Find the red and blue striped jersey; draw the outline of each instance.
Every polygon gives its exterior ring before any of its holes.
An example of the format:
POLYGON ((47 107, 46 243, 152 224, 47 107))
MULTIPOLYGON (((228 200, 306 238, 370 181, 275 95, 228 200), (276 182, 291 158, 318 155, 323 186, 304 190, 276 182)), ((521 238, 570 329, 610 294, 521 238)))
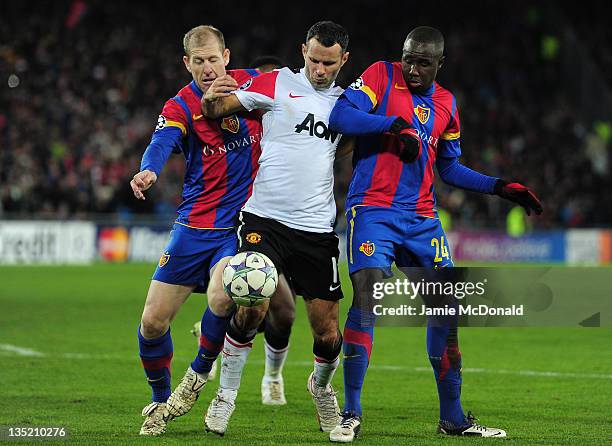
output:
MULTIPOLYGON (((186 167, 182 197, 182 202, 177 210, 178 216, 176 222, 191 227, 207 229, 221 229, 233 227, 238 212, 250 196, 252 191, 252 184, 257 172, 259 158, 261 153, 260 142, 262 134, 261 112, 245 112, 218 119, 208 119, 202 115, 200 102, 203 93, 194 81, 193 81, 179 91, 177 95, 165 103, 154 135, 164 132, 173 137, 176 146, 186 158, 186 167)), ((255 70, 231 70, 227 73, 235 78, 239 85, 261 73, 255 70)))
POLYGON ((405 83, 400 62, 391 63, 380 61, 370 66, 344 93, 345 97, 362 111, 385 116, 401 116, 417 130, 423 142, 423 151, 414 163, 403 163, 398 156, 400 147, 397 137, 388 133, 362 136, 357 138, 353 159, 354 170, 347 197, 347 208, 360 205, 398 208, 429 217, 437 217, 434 187, 434 164, 437 157, 459 157, 461 153, 460 144, 460 124, 455 98, 450 92, 434 82, 428 91, 421 94, 412 93, 405 83))

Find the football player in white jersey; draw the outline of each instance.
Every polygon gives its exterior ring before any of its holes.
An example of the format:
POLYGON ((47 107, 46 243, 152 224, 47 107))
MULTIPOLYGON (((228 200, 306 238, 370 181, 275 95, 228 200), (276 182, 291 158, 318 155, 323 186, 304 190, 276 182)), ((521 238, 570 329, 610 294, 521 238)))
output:
MULTIPOLYGON (((215 118, 246 110, 260 109, 263 113, 262 155, 252 194, 240 214, 239 251, 257 251, 269 257, 281 274, 281 280, 290 280, 297 293, 304 298, 313 336, 314 370, 308 379, 308 387, 316 407, 320 430, 327 432, 334 428, 339 418, 339 409, 331 381, 338 364, 342 343, 342 336, 338 328, 338 302, 342 297, 338 268, 338 238, 333 231, 336 209, 333 193, 333 166, 341 135, 329 130, 328 121, 331 110, 343 90, 333 83, 348 58, 348 34, 342 26, 329 21, 317 22, 310 28, 302 48, 305 65, 301 70, 280 69, 254 78, 239 87, 229 75, 217 78, 201 101, 204 116, 215 118)), ((205 416, 206 429, 223 436, 233 411, 243 369, 259 324, 267 312, 268 303, 258 307, 248 308, 240 307, 229 325, 224 345, 219 389, 205 416)), ((274 296, 268 305, 275 305, 274 296)))
MULTIPOLYGON (((287 404, 284 392, 283 368, 289 349, 289 339, 295 316, 295 304, 296 294, 292 293, 280 293, 275 296, 275 305, 273 305, 258 328, 258 333, 264 333, 264 351, 265 367, 261 385, 262 405, 283 405, 287 404)), ((278 57, 270 55, 264 55, 253 60, 248 66, 253 67, 261 73, 266 73, 281 68, 285 65, 278 57)), ((201 321, 197 320, 190 331, 196 338, 199 347, 201 332, 201 321)), ((220 360, 214 362, 208 377, 208 381, 214 380, 217 374, 217 365, 220 360)))

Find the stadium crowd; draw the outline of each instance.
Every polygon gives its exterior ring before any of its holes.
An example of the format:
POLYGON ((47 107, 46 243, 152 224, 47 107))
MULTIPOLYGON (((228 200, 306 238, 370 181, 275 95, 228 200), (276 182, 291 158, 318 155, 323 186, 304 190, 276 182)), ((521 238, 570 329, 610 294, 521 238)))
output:
MULTIPOLYGON (((190 78, 181 61, 182 48, 177 45, 185 31, 198 24, 213 24, 225 32, 226 42, 232 53, 231 67, 247 67, 255 57, 268 54, 279 56, 288 66, 302 66, 295 49, 303 40, 309 25, 324 17, 342 23, 351 33, 350 58, 338 81, 345 87, 374 60, 397 60, 407 30, 422 24, 435 26, 445 34, 447 59, 437 81, 456 94, 461 115, 463 160, 466 165, 491 175, 506 177, 511 172, 537 192, 546 208, 543 215, 532 221, 535 228, 602 226, 612 222, 612 208, 599 205, 598 197, 612 186, 609 164, 610 146, 608 133, 594 130, 593 123, 582 121, 581 111, 564 92, 560 54, 568 49, 550 42, 556 31, 546 22, 543 7, 528 3, 509 6, 494 4, 469 12, 461 5, 434 5, 405 14, 406 2, 386 2, 383 10, 377 2, 352 1, 350 5, 310 1, 311 11, 293 14, 238 1, 231 15, 220 2, 175 4, 80 0, 30 3, 11 0, 4 4, 0 25, 0 105, 0 216, 22 215, 61 218, 82 218, 95 214, 116 213, 125 217, 152 213, 168 218, 180 200, 183 166, 182 156, 173 156, 144 203, 134 199, 128 184, 139 164, 164 101, 174 95, 190 78)), ((503 227, 509 203, 440 185, 437 190, 439 205, 452 214, 454 227, 503 227)), ((350 162, 338 162, 336 185, 340 213, 350 176, 350 162)), ((608 55, 611 42, 600 41, 608 55)))

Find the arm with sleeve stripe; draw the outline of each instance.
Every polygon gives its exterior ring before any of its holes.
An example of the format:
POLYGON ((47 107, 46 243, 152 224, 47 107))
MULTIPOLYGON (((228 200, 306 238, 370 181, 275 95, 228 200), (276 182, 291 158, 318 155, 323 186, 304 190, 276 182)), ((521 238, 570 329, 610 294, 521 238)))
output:
POLYGON ((183 135, 181 129, 177 127, 167 127, 154 133, 150 143, 144 153, 140 167, 140 171, 148 170, 153 172, 159 177, 161 171, 168 159, 171 153, 177 149, 180 149, 183 135))
POLYGON ((495 184, 500 178, 488 176, 473 170, 460 163, 458 157, 446 158, 448 157, 441 157, 436 160, 436 165, 440 178, 447 184, 467 190, 482 193, 491 194, 495 194, 495 184))

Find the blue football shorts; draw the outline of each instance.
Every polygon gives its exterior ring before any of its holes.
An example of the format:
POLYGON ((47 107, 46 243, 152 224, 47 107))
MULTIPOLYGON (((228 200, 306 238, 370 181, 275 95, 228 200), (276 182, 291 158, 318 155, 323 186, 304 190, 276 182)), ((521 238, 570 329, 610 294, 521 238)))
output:
POLYGON ((221 258, 235 255, 237 250, 237 237, 234 229, 227 229, 217 230, 192 228, 175 223, 171 232, 169 244, 160 259, 152 279, 169 284, 186 285, 196 285, 195 292, 205 292, 210 279, 210 270, 221 258))
POLYGON ((398 267, 426 267, 431 268, 452 267, 453 263, 447 238, 439 219, 425 217, 412 212, 391 208, 385 208, 370 206, 356 206, 348 210, 347 215, 348 226, 347 235, 347 254, 350 274, 363 269, 369 268, 382 269, 386 277, 392 277, 391 266, 394 261, 398 267))

